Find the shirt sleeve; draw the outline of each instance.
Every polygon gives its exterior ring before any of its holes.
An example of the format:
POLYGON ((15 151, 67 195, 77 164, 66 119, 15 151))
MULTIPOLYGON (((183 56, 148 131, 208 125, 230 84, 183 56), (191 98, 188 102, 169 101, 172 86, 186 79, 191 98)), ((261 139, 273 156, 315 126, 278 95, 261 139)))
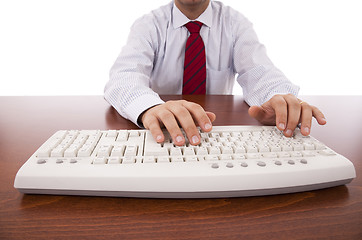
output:
POLYGON ((150 87, 150 78, 158 45, 157 42, 156 26, 152 23, 152 19, 144 17, 135 22, 132 27, 126 44, 116 60, 110 71, 109 80, 104 89, 104 97, 117 111, 123 117, 130 120, 137 125, 140 126, 137 120, 141 113, 147 109, 153 106, 164 103, 160 98, 158 94, 153 91, 150 87))
POLYGON ((259 41, 251 23, 246 18, 241 15, 232 21, 233 23, 234 55, 233 59, 234 71, 238 74, 237 81, 241 86, 243 90, 243 95, 246 102, 250 105, 261 105, 277 94, 290 94, 297 95, 299 91, 299 87, 290 82, 284 74, 277 68, 273 64, 266 54, 266 49, 259 41))

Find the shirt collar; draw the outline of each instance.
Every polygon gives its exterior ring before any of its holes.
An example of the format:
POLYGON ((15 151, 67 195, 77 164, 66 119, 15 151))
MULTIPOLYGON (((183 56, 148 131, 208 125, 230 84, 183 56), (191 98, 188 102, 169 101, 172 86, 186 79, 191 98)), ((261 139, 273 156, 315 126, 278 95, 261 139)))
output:
MULTIPOLYGON (((191 20, 186 17, 177 7, 174 2, 173 6, 172 15, 173 26, 175 29, 183 26, 191 20)), ((196 19, 193 21, 199 21, 208 27, 211 27, 212 25, 212 11, 211 0, 206 10, 196 19)))

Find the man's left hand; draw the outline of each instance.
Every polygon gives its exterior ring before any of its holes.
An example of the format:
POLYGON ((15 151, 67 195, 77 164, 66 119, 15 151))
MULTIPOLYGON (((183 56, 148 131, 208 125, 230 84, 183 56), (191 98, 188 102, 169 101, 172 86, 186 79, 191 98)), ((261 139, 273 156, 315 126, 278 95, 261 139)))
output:
POLYGON ((251 106, 249 109, 249 115, 253 117, 263 124, 268 125, 276 125, 279 130, 283 131, 284 135, 288 137, 291 137, 295 128, 296 128, 299 123, 301 124, 300 128, 302 134, 306 136, 310 134, 310 131, 312 123, 312 117, 316 118, 317 122, 321 125, 326 124, 326 120, 322 112, 318 108, 307 103, 299 99, 295 96, 291 94, 285 95, 274 95, 271 99, 260 106, 251 106))

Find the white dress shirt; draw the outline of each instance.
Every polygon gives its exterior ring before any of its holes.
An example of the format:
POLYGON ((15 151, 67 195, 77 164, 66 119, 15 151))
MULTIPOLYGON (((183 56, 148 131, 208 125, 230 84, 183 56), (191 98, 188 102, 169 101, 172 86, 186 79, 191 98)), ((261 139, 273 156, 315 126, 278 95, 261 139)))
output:
MULTIPOLYGON (((105 88, 105 99, 125 118, 137 124, 137 119, 142 112, 155 105, 163 103, 158 94, 182 94, 184 55, 186 43, 189 33, 184 25, 190 21, 172 2, 167 5, 163 6, 140 18, 132 26, 127 43, 122 50, 110 72, 110 79, 105 88)), ((205 45, 206 57, 207 79, 206 94, 231 94, 236 79, 243 89, 243 96, 248 105, 260 105, 267 101, 276 94, 286 94, 290 93, 297 95, 299 88, 291 83, 280 70, 276 68, 267 56, 264 46, 260 44, 250 22, 240 13, 235 10, 216 1, 210 1, 209 7, 195 20, 203 23, 200 33, 205 45)))

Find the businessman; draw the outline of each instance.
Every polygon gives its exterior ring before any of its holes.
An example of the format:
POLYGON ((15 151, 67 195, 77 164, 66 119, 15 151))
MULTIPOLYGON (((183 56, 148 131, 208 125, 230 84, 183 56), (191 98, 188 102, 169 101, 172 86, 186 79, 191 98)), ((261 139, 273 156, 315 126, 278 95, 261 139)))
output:
POLYGON ((212 123, 216 117, 214 113, 205 111, 200 105, 185 100, 164 102, 160 99, 159 94, 231 94, 236 75, 237 83, 241 85, 245 101, 250 105, 249 114, 260 122, 267 125, 275 125, 288 137, 292 136, 294 130, 300 123, 302 135, 310 134, 312 118, 316 118, 317 122, 323 126, 326 122, 324 115, 318 108, 300 100, 297 96, 299 88, 290 82, 280 70, 276 68, 266 54, 264 46, 259 42, 251 24, 241 13, 217 1, 203 0, 176 0, 155 10, 137 20, 132 26, 127 43, 122 50, 110 72, 110 79, 105 88, 105 99, 124 117, 132 121, 139 126, 149 129, 157 142, 164 142, 164 136, 161 129, 165 127, 170 134, 175 144, 181 146, 186 141, 179 127, 183 128, 190 143, 196 145, 200 143, 200 136, 196 126, 207 132, 212 130, 212 123))

